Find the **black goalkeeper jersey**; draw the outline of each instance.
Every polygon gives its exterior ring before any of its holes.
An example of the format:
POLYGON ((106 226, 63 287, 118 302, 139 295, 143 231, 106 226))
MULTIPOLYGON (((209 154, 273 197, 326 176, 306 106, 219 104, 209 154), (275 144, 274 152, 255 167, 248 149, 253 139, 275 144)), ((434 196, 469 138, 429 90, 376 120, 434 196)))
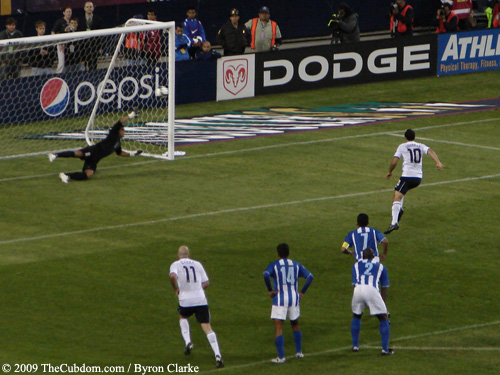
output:
POLYGON ((98 161, 114 152, 119 155, 122 153, 120 138, 119 135, 119 131, 123 126, 119 120, 110 130, 108 136, 103 140, 92 146, 91 146, 84 151, 85 154, 85 158, 91 158, 94 162, 98 162, 98 161), (89 152, 88 157, 85 151, 89 152))

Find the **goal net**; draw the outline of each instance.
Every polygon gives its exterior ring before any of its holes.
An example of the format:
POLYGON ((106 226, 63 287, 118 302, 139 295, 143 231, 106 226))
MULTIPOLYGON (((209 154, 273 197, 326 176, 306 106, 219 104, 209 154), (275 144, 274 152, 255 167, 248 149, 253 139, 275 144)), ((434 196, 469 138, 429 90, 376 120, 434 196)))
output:
POLYGON ((0 144, 0 159, 47 154, 51 152, 76 149, 96 143, 105 138, 110 127, 126 114, 135 111, 139 114, 125 125, 125 137, 122 141, 122 149, 127 150, 143 149, 143 155, 173 160, 175 153, 174 127, 175 111, 175 22, 158 22, 131 18, 123 27, 91 31, 73 32, 69 26, 66 33, 37 37, 0 40, 0 144))

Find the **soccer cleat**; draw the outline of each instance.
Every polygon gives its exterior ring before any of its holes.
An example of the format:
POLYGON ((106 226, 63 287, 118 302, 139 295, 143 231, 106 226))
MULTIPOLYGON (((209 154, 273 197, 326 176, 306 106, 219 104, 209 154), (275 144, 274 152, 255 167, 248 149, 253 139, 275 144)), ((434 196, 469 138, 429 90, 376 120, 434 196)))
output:
POLYGON ((352 352, 359 352, 359 347, 357 346, 353 346, 352 348, 352 352))
POLYGON ((61 172, 59 175, 59 177, 63 183, 69 184, 68 183, 70 178, 69 177, 67 174, 61 172))
POLYGON ((398 222, 400 221, 404 213, 404 211, 405 210, 401 209, 398 215, 398 222))
POLYGON ((393 349, 389 348, 388 351, 382 350, 381 353, 382 356, 394 355, 395 353, 393 349))
POLYGON ((299 359, 304 358, 304 354, 302 352, 298 352, 294 355, 297 356, 295 357, 299 359))
POLYGON ((219 356, 217 356, 215 357, 216 361, 216 368, 222 368, 224 367, 224 363, 221 357, 219 356))
POLYGON ((187 355, 189 355, 193 349, 193 344, 190 342, 186 345, 184 354, 187 355))
POLYGON ((398 230, 399 229, 399 225, 397 224, 393 225, 391 225, 386 229, 388 230, 384 231, 384 234, 388 234, 395 230, 398 230))
POLYGON ((286 363, 286 358, 281 358, 277 357, 273 359, 271 359, 272 364, 273 363, 278 364, 282 364, 286 363))
POLYGON ((49 154, 48 157, 50 162, 54 162, 57 158, 57 155, 53 153, 49 154))

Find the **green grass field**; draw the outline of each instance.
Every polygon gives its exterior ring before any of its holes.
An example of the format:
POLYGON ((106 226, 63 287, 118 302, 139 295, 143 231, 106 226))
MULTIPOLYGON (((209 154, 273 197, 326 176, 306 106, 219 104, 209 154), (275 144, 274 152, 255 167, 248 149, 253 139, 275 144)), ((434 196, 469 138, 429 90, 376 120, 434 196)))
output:
MULTIPOLYGON (((61 184, 57 173, 81 169, 81 161, 65 159, 50 164, 45 156, 1 161, 0 196, 0 336, 0 364, 66 364, 133 367, 178 364, 199 366, 201 374, 214 371, 230 374, 397 374, 495 374, 500 372, 500 292, 497 285, 500 209, 500 114, 499 110, 265 137, 184 147, 188 156, 169 162, 140 158, 128 159, 112 156, 101 162, 96 176, 89 182, 61 184), (391 345, 398 352, 393 357, 380 357, 378 321, 365 312, 361 334, 361 352, 350 352, 351 259, 338 251, 347 232, 354 229, 357 213, 368 212, 371 225, 383 231, 390 222, 392 189, 400 174, 400 164, 390 182, 384 178, 392 156, 407 127, 412 127, 438 154, 446 168, 438 172, 431 158, 425 156, 423 185, 408 194, 400 230, 389 234, 389 254, 385 262, 391 281, 387 303, 391 312, 391 345), (276 259, 276 244, 287 241, 291 248, 291 258, 303 263, 316 277, 302 302, 302 322, 304 360, 291 359, 281 367, 268 362, 276 356, 269 298, 261 274, 269 263, 276 259), (176 313, 177 301, 168 280, 169 267, 182 243, 190 247, 193 258, 202 261, 212 282, 207 292, 212 320, 227 367, 215 371, 212 351, 198 324, 191 318, 191 330, 195 349, 190 357, 185 357, 176 313)), ((305 108, 370 101, 457 102, 498 96, 498 71, 481 74, 391 82, 275 95, 232 102, 189 105, 176 108, 180 117, 273 106, 299 106, 305 108)), ((287 325, 285 333, 286 355, 294 353, 291 331, 287 325)))

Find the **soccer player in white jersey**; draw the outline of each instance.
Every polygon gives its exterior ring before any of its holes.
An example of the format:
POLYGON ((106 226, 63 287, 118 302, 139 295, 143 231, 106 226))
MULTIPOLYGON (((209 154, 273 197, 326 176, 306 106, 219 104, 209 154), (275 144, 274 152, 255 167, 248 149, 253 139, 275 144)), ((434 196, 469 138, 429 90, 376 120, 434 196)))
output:
POLYGON ((277 245, 277 252, 280 259, 270 264, 266 269, 263 275, 269 294, 273 301, 271 316, 274 322, 275 330, 275 343, 278 353, 278 357, 271 360, 272 363, 282 364, 286 362, 284 351, 284 341, 283 332, 284 322, 288 316, 290 320, 296 349, 296 358, 303 358, 302 347, 302 334, 300 330, 298 319, 300 315, 300 300, 306 292, 313 279, 313 275, 303 266, 299 263, 288 258, 289 254, 289 246, 284 243, 277 245), (298 292, 298 280, 300 276, 306 279, 305 283, 300 292, 298 292), (271 277, 274 281, 271 286, 271 277))
POLYGON ((195 314, 197 320, 205 333, 215 355, 216 363, 216 367, 220 368, 224 367, 216 335, 212 329, 210 323, 210 314, 206 297, 204 290, 209 286, 209 280, 204 268, 200 262, 190 259, 190 252, 187 246, 181 246, 177 253, 179 260, 173 263, 170 268, 170 280, 175 293, 179 299, 179 306, 178 310, 180 317, 180 325, 182 336, 185 342, 185 354, 189 355, 193 348, 190 335, 190 329, 188 319, 191 315, 195 314))
POLYGON ((392 207, 392 219, 390 227, 383 234, 388 234, 393 231, 399 229, 398 223, 403 213, 403 205, 404 197, 408 190, 415 188, 420 184, 423 176, 422 165, 422 158, 424 154, 430 155, 435 162, 438 169, 443 169, 443 165, 434 151, 425 145, 414 141, 415 139, 415 132, 409 128, 405 133, 406 142, 400 145, 397 149, 389 168, 386 178, 390 179, 395 168, 400 158, 403 157, 402 174, 395 188, 392 207))
POLYGON ((379 320, 379 329, 382 340, 382 355, 390 355, 395 353, 389 346, 390 328, 387 310, 385 302, 389 285, 389 280, 387 270, 380 262, 373 262, 374 254, 372 248, 368 248, 363 251, 363 259, 358 260, 352 267, 352 283, 354 287, 352 302, 352 307, 353 317, 351 325, 352 343, 352 348, 353 352, 359 352, 359 338, 361 327, 361 320, 364 310, 368 305, 371 315, 376 315, 379 320))
POLYGON ((341 252, 348 255, 354 255, 356 261, 362 258, 362 253, 367 247, 374 249, 375 261, 383 260, 386 258, 388 249, 388 240, 379 230, 369 227, 369 219, 368 215, 364 213, 360 213, 357 218, 357 222, 358 228, 348 233, 341 247, 341 252), (383 250, 382 254, 379 254, 377 243, 382 244, 383 250), (353 250, 349 250, 352 246, 353 250))

